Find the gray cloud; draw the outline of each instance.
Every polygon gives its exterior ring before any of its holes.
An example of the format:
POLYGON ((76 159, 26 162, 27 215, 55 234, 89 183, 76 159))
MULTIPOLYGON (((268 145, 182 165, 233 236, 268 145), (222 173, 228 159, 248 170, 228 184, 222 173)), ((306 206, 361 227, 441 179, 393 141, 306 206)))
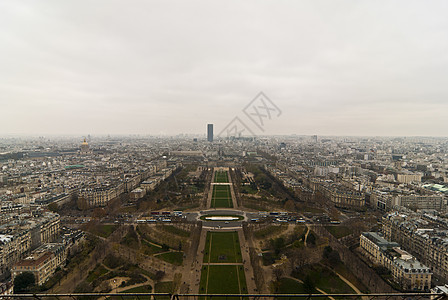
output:
POLYGON ((280 118, 270 123, 265 132, 271 134, 398 135, 445 135, 448 128, 445 121, 448 89, 448 21, 445 16, 448 6, 446 1, 318 1, 224 1, 220 2, 204 1, 48 1, 0 1, 0 103, 2 110, 0 121, 0 134, 114 133, 167 134, 205 132, 205 123, 213 122, 221 129, 262 89, 284 112, 280 118))

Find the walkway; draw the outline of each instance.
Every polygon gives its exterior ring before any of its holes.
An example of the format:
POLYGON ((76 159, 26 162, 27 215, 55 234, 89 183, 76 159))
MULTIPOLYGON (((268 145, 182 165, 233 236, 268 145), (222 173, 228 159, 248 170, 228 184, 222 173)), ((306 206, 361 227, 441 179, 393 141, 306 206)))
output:
MULTIPOLYGON (((296 281, 302 284, 305 283, 302 280, 295 278, 291 276, 287 276, 284 278, 288 278, 296 281)), ((316 290, 321 293, 325 295, 329 295, 326 292, 316 287, 315 288, 316 290)), ((336 299, 330 296, 327 296, 327 298, 334 300, 336 299)))
POLYGON ((306 223, 306 225, 307 231, 305 235, 304 242, 304 246, 307 247, 307 238, 309 234, 310 230, 310 229, 306 223))
POLYGON ((184 262, 184 267, 182 275, 183 280, 188 287, 189 293, 199 293, 199 285, 200 281, 202 264, 203 260, 204 253, 203 249, 205 248, 207 230, 203 228, 201 231, 196 254, 189 263, 184 262), (199 253, 199 248, 201 250, 199 253))
MULTIPOLYGON (((334 271, 336 275, 348 285, 358 294, 362 294, 362 292, 354 285, 347 279, 340 274, 334 271)), ((363 298, 363 300, 367 300, 370 298, 365 296, 361 298, 363 298)))

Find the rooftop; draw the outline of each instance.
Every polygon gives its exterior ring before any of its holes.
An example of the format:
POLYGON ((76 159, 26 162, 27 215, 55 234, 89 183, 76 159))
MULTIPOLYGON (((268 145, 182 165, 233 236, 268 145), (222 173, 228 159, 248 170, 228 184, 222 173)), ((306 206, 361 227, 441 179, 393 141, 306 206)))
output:
POLYGON ((29 256, 15 264, 15 267, 28 267, 38 266, 44 263, 53 256, 54 256, 54 254, 50 252, 46 252, 44 253, 40 253, 36 255, 29 256))

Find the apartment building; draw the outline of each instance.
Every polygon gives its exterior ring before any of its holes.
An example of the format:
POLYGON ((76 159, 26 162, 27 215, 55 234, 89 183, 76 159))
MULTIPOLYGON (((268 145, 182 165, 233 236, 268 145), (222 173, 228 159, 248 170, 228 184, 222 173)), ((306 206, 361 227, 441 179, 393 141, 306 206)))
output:
POLYGON ((392 195, 387 192, 376 190, 374 190, 370 196, 370 206, 373 208, 378 209, 382 211, 387 211, 391 209, 393 205, 393 199, 392 195))
POLYGON ((373 263, 385 267, 391 272, 393 279, 403 290, 410 291, 426 291, 431 288, 432 270, 417 260, 417 259, 407 252, 400 248, 398 243, 389 241, 379 234, 375 232, 363 232, 360 237, 360 247, 373 263))
POLYGON ((336 207, 344 208, 349 209, 361 210, 365 209, 365 195, 362 193, 346 187, 340 184, 331 183, 333 184, 323 184, 319 185, 318 189, 322 194, 333 202, 336 207))
POLYGON ((397 174, 396 176, 396 180, 401 183, 405 183, 408 184, 414 182, 421 182, 422 174, 418 173, 407 173, 405 174, 397 174))
POLYGON ((29 221, 32 241, 31 247, 35 248, 39 246, 44 243, 48 243, 52 242, 59 236, 60 230, 60 216, 56 213, 48 212, 43 213, 35 215, 35 217, 29 221))
POLYGON ((79 197, 85 200, 88 208, 95 207, 101 207, 106 206, 109 201, 121 195, 124 191, 124 183, 119 183, 117 184, 106 184, 99 186, 97 186, 81 189, 79 193, 79 197))
POLYGON ((20 274, 24 272, 29 272, 33 274, 35 278, 36 285, 41 285, 45 283, 50 277, 55 269, 55 257, 53 253, 49 252, 44 252, 31 255, 15 264, 14 265, 11 270, 13 280, 20 274))
POLYGON ((66 245, 59 243, 49 243, 41 246, 35 250, 28 256, 13 265, 11 272, 13 280, 18 274, 25 272, 31 272, 35 276, 36 284, 41 285, 45 283, 54 273, 57 267, 65 264, 67 256, 66 245))
POLYGON ((12 265, 21 259, 24 255, 30 251, 31 247, 31 234, 29 230, 21 231, 9 234, 0 234, 0 275, 7 273, 12 265))
POLYGON ((439 211, 446 211, 446 201, 443 196, 433 195, 401 195, 394 198, 393 205, 411 208, 412 209, 433 209, 439 211))
POLYGON ((416 214, 408 213, 401 213, 393 212, 382 217, 382 231, 386 239, 400 243, 402 247, 415 256, 426 265, 430 267, 434 274, 448 281, 448 230, 439 223, 435 224, 431 219, 416 214))

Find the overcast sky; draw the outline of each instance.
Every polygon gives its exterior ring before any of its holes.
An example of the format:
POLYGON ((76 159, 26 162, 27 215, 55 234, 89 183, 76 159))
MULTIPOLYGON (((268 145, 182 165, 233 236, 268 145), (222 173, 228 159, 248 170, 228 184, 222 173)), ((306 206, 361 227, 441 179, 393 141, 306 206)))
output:
POLYGON ((448 136, 448 1, 358 1, 258 1, 128 1, 97 0, 39 1, 1 0, 0 8, 0 134, 152 134, 205 133, 207 123, 215 123, 215 133, 221 130, 237 115, 253 131, 258 130, 241 111, 260 91, 264 92, 282 112, 265 121, 264 134, 276 134, 448 136))

